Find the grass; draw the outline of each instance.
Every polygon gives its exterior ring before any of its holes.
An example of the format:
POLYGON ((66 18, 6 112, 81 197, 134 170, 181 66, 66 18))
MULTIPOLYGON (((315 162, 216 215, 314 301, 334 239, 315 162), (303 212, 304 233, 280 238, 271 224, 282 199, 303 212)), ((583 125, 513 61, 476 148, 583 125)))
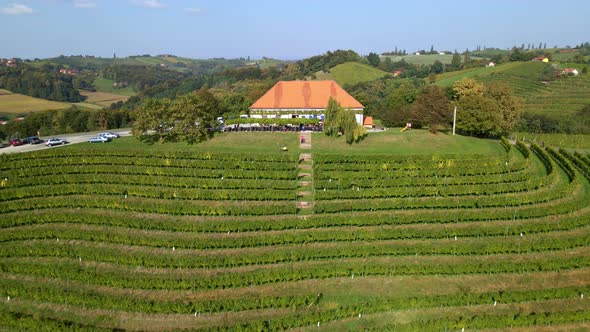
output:
MULTIPOLYGON (((284 154, 280 149, 285 145, 288 149, 288 153, 298 153, 298 133, 286 132, 259 132, 255 133, 243 132, 236 133, 217 133, 214 138, 198 144, 176 143, 155 143, 151 144, 140 141, 133 137, 124 137, 105 144, 98 144, 84 143, 84 149, 99 150, 109 150, 114 148, 119 149, 130 150, 139 149, 143 151, 151 151, 155 153, 163 153, 167 151, 215 152, 240 153, 273 153, 284 154)), ((78 149, 75 145, 72 145, 66 148, 78 149)))
POLYGON ((343 63, 332 68, 329 73, 325 73, 321 72, 316 74, 317 79, 325 80, 326 79, 334 79, 339 85, 343 86, 348 84, 353 85, 362 82, 375 80, 385 76, 388 73, 367 65, 354 62, 343 63))
POLYGON ((19 114, 25 114, 31 112, 50 110, 66 109, 72 106, 67 103, 51 101, 10 92, 10 91, 0 89, 0 114, 11 118, 19 114))
POLYGON ((313 134, 313 153, 359 154, 366 155, 377 154, 410 155, 447 154, 478 154, 499 155, 502 151, 500 145, 495 140, 486 140, 462 136, 458 135, 454 136, 443 133, 433 134, 425 130, 420 130, 414 129, 410 131, 400 132, 398 128, 392 128, 386 131, 374 133, 369 133, 367 137, 359 143, 350 145, 346 143, 343 137, 337 138, 328 137, 322 133, 313 134))
POLYGON ((136 94, 132 87, 121 88, 117 88, 113 86, 114 81, 105 78, 101 76, 95 79, 94 84, 96 88, 97 92, 109 93, 112 94, 126 96, 133 96, 136 94))
POLYGON ((390 58, 393 62, 397 62, 402 60, 402 59, 409 63, 420 65, 429 65, 433 64, 437 60, 445 64, 450 64, 452 60, 453 54, 444 54, 446 55, 434 54, 418 55, 410 54, 412 55, 398 56, 381 56, 381 59, 390 58))
POLYGON ((94 104, 104 107, 107 107, 114 103, 120 102, 124 102, 130 97, 116 94, 101 92, 97 92, 81 91, 80 94, 86 97, 85 103, 94 104))

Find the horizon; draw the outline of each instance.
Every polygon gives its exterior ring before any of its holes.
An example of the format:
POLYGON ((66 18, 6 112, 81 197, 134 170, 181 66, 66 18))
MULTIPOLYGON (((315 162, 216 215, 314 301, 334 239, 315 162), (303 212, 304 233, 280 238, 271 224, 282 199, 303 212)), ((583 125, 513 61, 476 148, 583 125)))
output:
POLYGON ((76 55, 110 58, 148 54, 152 55, 167 54, 194 59, 235 58, 298 60, 337 49, 352 50, 362 55, 392 51, 396 48, 410 53, 421 50, 455 51, 473 50, 477 47, 508 49, 514 46, 544 43, 548 48, 574 46, 587 41, 586 31, 590 31, 590 20, 585 19, 584 14, 590 11, 590 3, 565 0, 560 3, 560 8, 576 8, 576 11, 561 10, 557 12, 548 0, 514 2, 503 0, 492 3, 473 3, 459 0, 443 3, 431 0, 424 0, 401 5, 382 0, 365 5, 341 1, 329 0, 318 3, 312 0, 273 2, 269 0, 255 0, 248 3, 229 0, 126 0, 122 1, 102 0, 0 0, 0 28, 5 32, 0 35, 0 57, 29 59, 76 55))

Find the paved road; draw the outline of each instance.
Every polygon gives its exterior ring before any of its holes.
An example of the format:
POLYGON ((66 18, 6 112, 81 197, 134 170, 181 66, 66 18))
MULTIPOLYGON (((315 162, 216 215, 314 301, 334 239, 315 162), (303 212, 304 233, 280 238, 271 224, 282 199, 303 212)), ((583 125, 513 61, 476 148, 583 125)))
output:
MULTIPOLYGON (((39 137, 44 140, 57 137, 62 138, 70 142, 69 144, 72 144, 86 142, 101 131, 97 131, 94 132, 58 135, 39 137)), ((47 147, 42 142, 41 144, 33 145, 28 144, 19 146, 10 146, 0 149, 0 154, 10 153, 27 152, 52 148, 58 148, 62 146, 47 147)), ((130 129, 128 128, 123 128, 125 129, 111 130, 111 132, 117 133, 122 137, 127 136, 131 136, 130 129)))

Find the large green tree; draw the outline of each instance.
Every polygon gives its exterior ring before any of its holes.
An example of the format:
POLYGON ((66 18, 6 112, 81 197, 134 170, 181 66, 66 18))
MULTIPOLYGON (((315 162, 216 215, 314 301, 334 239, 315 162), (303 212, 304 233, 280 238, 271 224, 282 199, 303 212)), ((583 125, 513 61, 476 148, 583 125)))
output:
POLYGON ((497 111, 497 103, 493 100, 480 95, 469 95, 462 98, 457 102, 458 110, 456 128, 459 133, 480 136, 498 136, 503 133, 502 126, 502 114, 497 111))
POLYGON ((502 129, 504 133, 508 133, 513 130, 521 118, 523 111, 523 105, 520 99, 513 95, 510 88, 506 83, 500 82, 493 82, 486 85, 485 96, 496 101, 497 109, 502 115, 502 129))
POLYGON ((357 142, 366 135, 366 128, 356 123, 355 114, 353 111, 344 109, 336 100, 330 98, 325 112, 324 131, 327 136, 337 136, 344 135, 348 144, 352 144, 353 142, 357 142))
POLYGON ((371 66, 376 67, 378 67, 380 63, 380 58, 378 54, 372 52, 367 56, 367 60, 371 66))
POLYGON ((442 89, 436 86, 429 86, 423 90, 421 94, 417 97, 415 102, 412 107, 412 122, 420 125, 428 125, 431 132, 437 132, 439 128, 447 126, 451 120, 451 107, 450 102, 442 89))

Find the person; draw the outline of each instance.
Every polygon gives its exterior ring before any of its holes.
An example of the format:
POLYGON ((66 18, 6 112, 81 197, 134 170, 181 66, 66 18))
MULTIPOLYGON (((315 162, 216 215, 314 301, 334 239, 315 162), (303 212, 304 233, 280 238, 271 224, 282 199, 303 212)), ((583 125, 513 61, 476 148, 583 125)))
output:
POLYGON ((300 137, 300 143, 305 143, 305 138, 303 134, 301 134, 300 137))

